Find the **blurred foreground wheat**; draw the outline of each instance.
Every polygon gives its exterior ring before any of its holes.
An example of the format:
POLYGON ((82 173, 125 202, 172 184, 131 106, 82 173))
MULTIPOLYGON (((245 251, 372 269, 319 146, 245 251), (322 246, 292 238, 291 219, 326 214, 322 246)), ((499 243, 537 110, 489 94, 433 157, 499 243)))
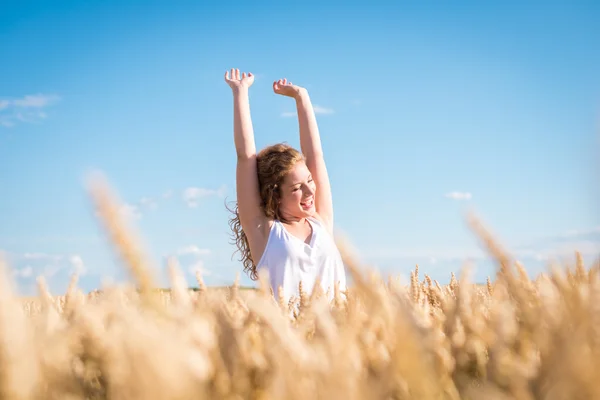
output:
POLYGON ((427 276, 421 281, 416 268, 409 282, 380 278, 375 274, 367 274, 343 251, 354 284, 346 294, 337 292, 331 305, 319 291, 286 304, 271 295, 265 276, 261 276, 260 290, 241 293, 235 284, 225 293, 207 290, 198 276, 199 291, 190 291, 174 260, 169 265, 172 289, 166 294, 154 290, 154 279, 135 235, 119 218, 117 200, 99 179, 91 186, 92 200, 109 236, 134 277, 136 287, 112 287, 85 295, 77 288, 75 276, 65 296, 51 297, 43 279, 39 278, 40 299, 22 304, 13 293, 4 264, 0 279, 0 372, 0 399, 460 399, 600 399, 600 293, 597 264, 587 269, 578 255, 576 263, 530 281, 521 265, 515 263, 474 218, 470 224, 499 263, 498 274, 485 288, 472 285, 462 276, 444 287, 427 276))

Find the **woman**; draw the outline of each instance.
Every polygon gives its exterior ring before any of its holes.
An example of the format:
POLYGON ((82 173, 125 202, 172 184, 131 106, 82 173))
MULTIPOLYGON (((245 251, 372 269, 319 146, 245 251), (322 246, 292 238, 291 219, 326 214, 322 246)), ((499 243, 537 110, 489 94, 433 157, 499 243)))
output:
POLYGON ((333 297, 335 283, 339 284, 340 290, 345 290, 346 280, 342 259, 333 239, 333 211, 331 191, 314 111, 307 90, 284 80, 273 82, 274 93, 295 99, 299 122, 301 152, 285 144, 277 144, 264 148, 257 155, 255 145, 249 105, 249 87, 254 83, 254 76, 233 69, 225 73, 225 80, 232 89, 234 104, 234 139, 237 156, 236 180, 237 204, 235 215, 230 222, 242 259, 244 269, 254 281, 258 278, 257 271, 264 268, 268 271, 272 289, 276 297, 280 289, 286 302, 293 296, 299 296, 299 283, 302 282, 302 290, 310 294, 318 277, 325 293, 329 292, 329 299, 333 297))

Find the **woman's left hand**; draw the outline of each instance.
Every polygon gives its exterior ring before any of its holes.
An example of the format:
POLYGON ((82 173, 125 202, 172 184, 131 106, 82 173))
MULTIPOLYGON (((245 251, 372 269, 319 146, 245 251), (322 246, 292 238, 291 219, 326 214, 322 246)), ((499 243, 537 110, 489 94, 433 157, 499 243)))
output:
POLYGON ((273 89, 274 93, 285 96, 289 97, 296 98, 307 90, 305 88, 295 85, 285 79, 280 79, 280 80, 273 82, 273 89))

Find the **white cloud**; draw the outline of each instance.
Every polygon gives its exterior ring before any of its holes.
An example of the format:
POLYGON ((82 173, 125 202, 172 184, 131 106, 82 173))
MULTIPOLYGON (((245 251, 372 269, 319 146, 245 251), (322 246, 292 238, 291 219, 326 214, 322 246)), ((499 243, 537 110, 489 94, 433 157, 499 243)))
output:
MULTIPOLYGON (((518 260, 522 260, 525 265, 531 262, 540 262, 544 263, 553 260, 572 263, 576 252, 581 254, 586 264, 596 260, 600 259, 600 227, 596 227, 573 230, 568 231, 564 233, 519 244, 513 245, 506 244, 503 246, 509 254, 518 260)), ((430 247, 396 248, 392 247, 386 248, 371 248, 359 255, 376 262, 420 263, 439 264, 444 262, 461 263, 468 260, 477 261, 489 260, 493 257, 485 250, 476 237, 473 237, 473 247, 430 247)))
POLYGON ((58 261, 63 257, 60 255, 55 255, 44 253, 24 253, 23 256, 24 259, 33 260, 45 260, 58 261))
POLYGON ((122 216, 127 219, 132 220, 137 220, 141 219, 142 215, 140 211, 138 206, 132 204, 126 203, 125 203, 120 206, 120 211, 122 216))
POLYGON ((17 277, 24 278, 28 278, 32 277, 33 273, 33 268, 30 266, 25 266, 25 267, 18 269, 14 269, 13 271, 13 275, 17 277))
POLYGON ((85 265, 80 255, 72 255, 69 259, 70 262, 74 270, 77 274, 82 275, 86 273, 86 270, 85 265))
POLYGON ((142 218, 144 211, 152 210, 156 210, 158 207, 158 203, 155 199, 148 197, 143 197, 134 203, 126 202, 121 205, 120 209, 121 215, 127 219, 132 220, 138 220, 142 218))
MULTIPOLYGON (((331 108, 324 107, 317 105, 313 105, 313 109, 315 113, 315 114, 320 115, 318 114, 325 115, 329 115, 334 113, 334 110, 331 108)), ((295 111, 288 111, 280 113, 281 117, 293 117, 297 116, 297 112, 295 111)))
POLYGON ((154 210, 158 208, 158 204, 157 201, 151 198, 147 197, 144 197, 139 200, 139 204, 141 208, 145 209, 154 210))
POLYGON ((186 245, 188 246, 183 246, 174 251, 172 255, 166 255, 163 257, 165 261, 172 257, 176 258, 179 265, 193 275, 199 270, 203 276, 211 275, 211 271, 205 267, 204 257, 205 257, 211 254, 211 250, 206 248, 202 248, 196 245, 186 245))
MULTIPOLYGON (((170 199, 174 195, 174 190, 167 190, 155 196, 144 196, 136 201, 122 202, 120 209, 121 215, 125 218, 131 220, 140 220, 149 211, 154 211, 158 209, 162 201, 170 199)), ((197 187, 188 187, 182 191, 182 198, 184 202, 188 207, 193 208, 198 207, 201 199, 213 196, 223 197, 226 193, 226 185, 223 185, 217 189, 212 189, 197 187)))
POLYGON ((176 252, 177 255, 187 255, 191 254, 199 256, 202 255, 206 255, 210 254, 210 249, 202 248, 197 247, 199 246, 193 245, 183 247, 179 248, 176 252))
POLYGON ((0 126, 9 128, 15 126, 18 122, 27 123, 38 123, 47 118, 47 114, 43 109, 48 107, 59 101, 60 97, 56 95, 37 94, 35 95, 27 95, 21 98, 11 100, 5 99, 0 99, 0 126))
POLYGON ((41 108, 46 107, 60 100, 60 96, 52 95, 37 94, 35 95, 28 95, 20 99, 16 99, 11 102, 14 106, 24 108, 41 108))
POLYGON ((5 116, 1 116, 0 114, 0 126, 6 127, 9 128, 15 126, 15 123, 10 120, 12 119, 5 116))
POLYGON ((450 192, 445 194, 444 196, 451 199, 458 200, 469 200, 472 198, 472 194, 469 192, 465 192, 453 191, 455 192, 450 192))
POLYGON ((26 253, 7 253, 7 260, 12 269, 12 273, 14 277, 25 279, 33 278, 42 275, 48 278, 52 277, 58 273, 63 272, 69 274, 76 272, 80 275, 84 275, 86 272, 85 265, 81 256, 77 254, 54 254, 39 252, 28 252, 26 253))
POLYGON ((472 247, 439 247, 435 248, 429 247, 397 248, 398 247, 389 248, 381 247, 365 249, 365 251, 359 250, 359 256, 375 260, 392 260, 396 259, 403 260, 422 260, 430 263, 435 264, 441 261, 463 261, 468 259, 475 260, 479 260, 487 257, 486 253, 482 250, 474 246, 472 247))
POLYGON ((574 238, 587 236, 591 235, 600 234, 600 226, 590 228, 586 229, 575 229, 569 230, 559 235, 559 238, 574 238))
POLYGON ((190 265, 188 269, 189 273, 194 275, 198 272, 200 272, 203 277, 210 276, 212 273, 209 269, 205 268, 204 263, 202 260, 198 260, 194 262, 194 263, 190 265))
POLYGON ((198 206, 200 199, 208 197, 213 196, 223 197, 226 191, 226 186, 222 185, 219 189, 211 189, 196 187, 190 187, 186 188, 183 192, 182 197, 184 201, 190 208, 194 208, 198 206))
POLYGON ((333 114, 334 112, 334 110, 330 108, 323 107, 318 105, 314 105, 313 107, 315 114, 333 114))
POLYGON ((516 252, 519 256, 532 258, 539 261, 558 260, 562 260, 566 258, 573 258, 576 252, 580 252, 583 258, 600 257, 600 241, 574 241, 557 244, 551 247, 529 248, 524 248, 520 249, 516 252))
POLYGON ((576 251, 580 252, 583 258, 600 257, 600 226, 595 227, 579 229, 572 229, 557 235, 546 237, 530 243, 520 246, 516 251, 520 254, 542 261, 568 258, 572 258, 576 251))

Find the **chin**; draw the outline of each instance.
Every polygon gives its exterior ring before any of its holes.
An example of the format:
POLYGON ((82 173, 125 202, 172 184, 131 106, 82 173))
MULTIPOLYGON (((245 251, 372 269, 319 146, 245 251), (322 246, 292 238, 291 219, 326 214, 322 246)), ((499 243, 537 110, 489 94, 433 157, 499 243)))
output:
POLYGON ((303 207, 299 213, 305 217, 312 217, 316 214, 316 210, 314 206, 308 209, 304 209, 303 207))
POLYGON ((316 210, 312 209, 313 210, 305 211, 304 212, 304 216, 307 217, 312 217, 316 214, 316 210))

